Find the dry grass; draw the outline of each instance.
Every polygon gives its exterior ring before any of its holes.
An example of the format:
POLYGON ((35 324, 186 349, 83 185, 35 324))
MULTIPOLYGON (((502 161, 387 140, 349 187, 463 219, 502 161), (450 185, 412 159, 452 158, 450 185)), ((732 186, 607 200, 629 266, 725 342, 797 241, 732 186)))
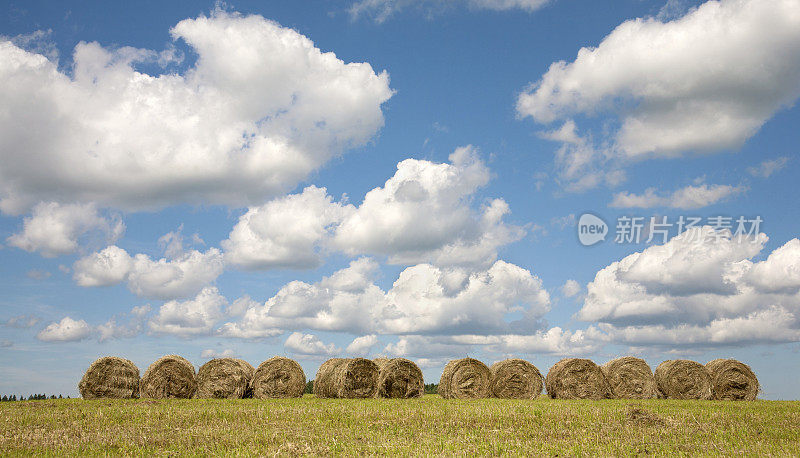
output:
POLYGON ((479 399, 475 400, 445 400, 434 394, 411 400, 371 399, 319 399, 309 395, 299 399, 190 400, 172 399, 146 400, 52 400, 1 403, 0 408, 0 454, 93 455, 119 454, 132 455, 376 455, 623 455, 646 454, 671 455, 800 455, 800 401, 757 401, 751 402, 660 400, 607 400, 599 401, 536 399, 532 400, 479 399))

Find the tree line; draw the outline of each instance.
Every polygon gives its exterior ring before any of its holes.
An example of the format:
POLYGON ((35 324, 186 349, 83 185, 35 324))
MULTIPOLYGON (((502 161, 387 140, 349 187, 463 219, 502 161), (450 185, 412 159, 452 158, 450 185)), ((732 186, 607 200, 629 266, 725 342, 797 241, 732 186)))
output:
MULTIPOLYGON (((9 395, 4 395, 0 398, 0 402, 14 401, 35 400, 58 399, 64 399, 63 395, 51 395, 49 396, 45 394, 31 394, 26 398, 23 394, 18 397, 15 395, 7 396, 9 395)), ((68 395, 66 398, 67 399, 71 398, 68 395)))

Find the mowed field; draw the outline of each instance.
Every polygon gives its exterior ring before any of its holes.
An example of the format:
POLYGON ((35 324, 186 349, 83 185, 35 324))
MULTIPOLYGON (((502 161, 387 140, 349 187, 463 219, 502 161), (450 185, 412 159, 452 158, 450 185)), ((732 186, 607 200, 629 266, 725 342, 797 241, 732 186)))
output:
POLYGON ((478 455, 618 455, 645 454, 800 455, 800 401, 765 401, 743 402, 652 400, 563 401, 545 398, 529 401, 486 399, 466 401, 441 399, 437 394, 413 400, 370 399, 366 400, 318 399, 308 395, 301 399, 273 400, 50 400, 0 403, 0 455, 44 454, 55 455, 155 454, 160 455, 236 454, 247 455, 445 454, 478 455))

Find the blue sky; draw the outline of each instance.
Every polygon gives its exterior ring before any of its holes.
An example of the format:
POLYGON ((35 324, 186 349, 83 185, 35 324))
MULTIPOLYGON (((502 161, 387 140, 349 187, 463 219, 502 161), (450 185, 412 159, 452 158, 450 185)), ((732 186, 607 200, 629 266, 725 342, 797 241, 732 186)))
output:
POLYGON ((131 4, 6 2, 0 24, 0 156, 0 291, 1 393, 76 393, 77 382, 90 361, 107 354, 126 356, 143 369, 162 354, 178 353, 198 366, 213 356, 236 355, 255 365, 277 353, 298 359, 310 380, 321 362, 332 356, 403 356, 421 362, 427 382, 436 381, 446 360, 471 355, 490 363, 508 356, 525 357, 544 371, 564 356, 586 356, 600 363, 617 356, 636 353, 654 366, 664 359, 735 357, 751 365, 761 380, 765 399, 795 399, 800 343, 800 259, 795 192, 800 90, 800 12, 795 1, 662 1, 468 0, 352 1, 131 4), (620 216, 679 218, 762 218, 756 235, 737 237, 735 227, 699 228, 649 243, 614 243, 620 216), (577 236, 577 219, 588 211, 608 223, 609 237, 594 246, 582 246, 577 236))

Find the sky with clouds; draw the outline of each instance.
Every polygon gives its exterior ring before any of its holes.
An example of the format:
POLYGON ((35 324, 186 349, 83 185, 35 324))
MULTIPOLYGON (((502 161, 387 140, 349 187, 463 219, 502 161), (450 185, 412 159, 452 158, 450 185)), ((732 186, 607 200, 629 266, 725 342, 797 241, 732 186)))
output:
POLYGON ((402 356, 418 361, 428 382, 436 382, 447 360, 470 355, 489 363, 511 356, 526 358, 545 371, 562 356, 586 356, 598 362, 633 353, 656 365, 664 359, 733 357, 749 363, 761 379, 765 399, 799 399, 793 379, 800 376, 800 200, 796 199, 800 111, 800 4, 794 0, 621 0, 610 5, 592 0, 377 0, 262 2, 248 0, 214 4, 148 2, 110 6, 102 2, 5 2, 0 23, 0 293, 0 393, 77 393, 77 381, 93 359, 109 354, 131 358, 142 371, 159 356, 177 352, 198 366, 213 357, 238 356, 256 365, 274 354, 298 359, 310 380, 323 360, 336 356, 402 356), (589 246, 579 234, 583 214, 606 224, 606 233, 589 246))

